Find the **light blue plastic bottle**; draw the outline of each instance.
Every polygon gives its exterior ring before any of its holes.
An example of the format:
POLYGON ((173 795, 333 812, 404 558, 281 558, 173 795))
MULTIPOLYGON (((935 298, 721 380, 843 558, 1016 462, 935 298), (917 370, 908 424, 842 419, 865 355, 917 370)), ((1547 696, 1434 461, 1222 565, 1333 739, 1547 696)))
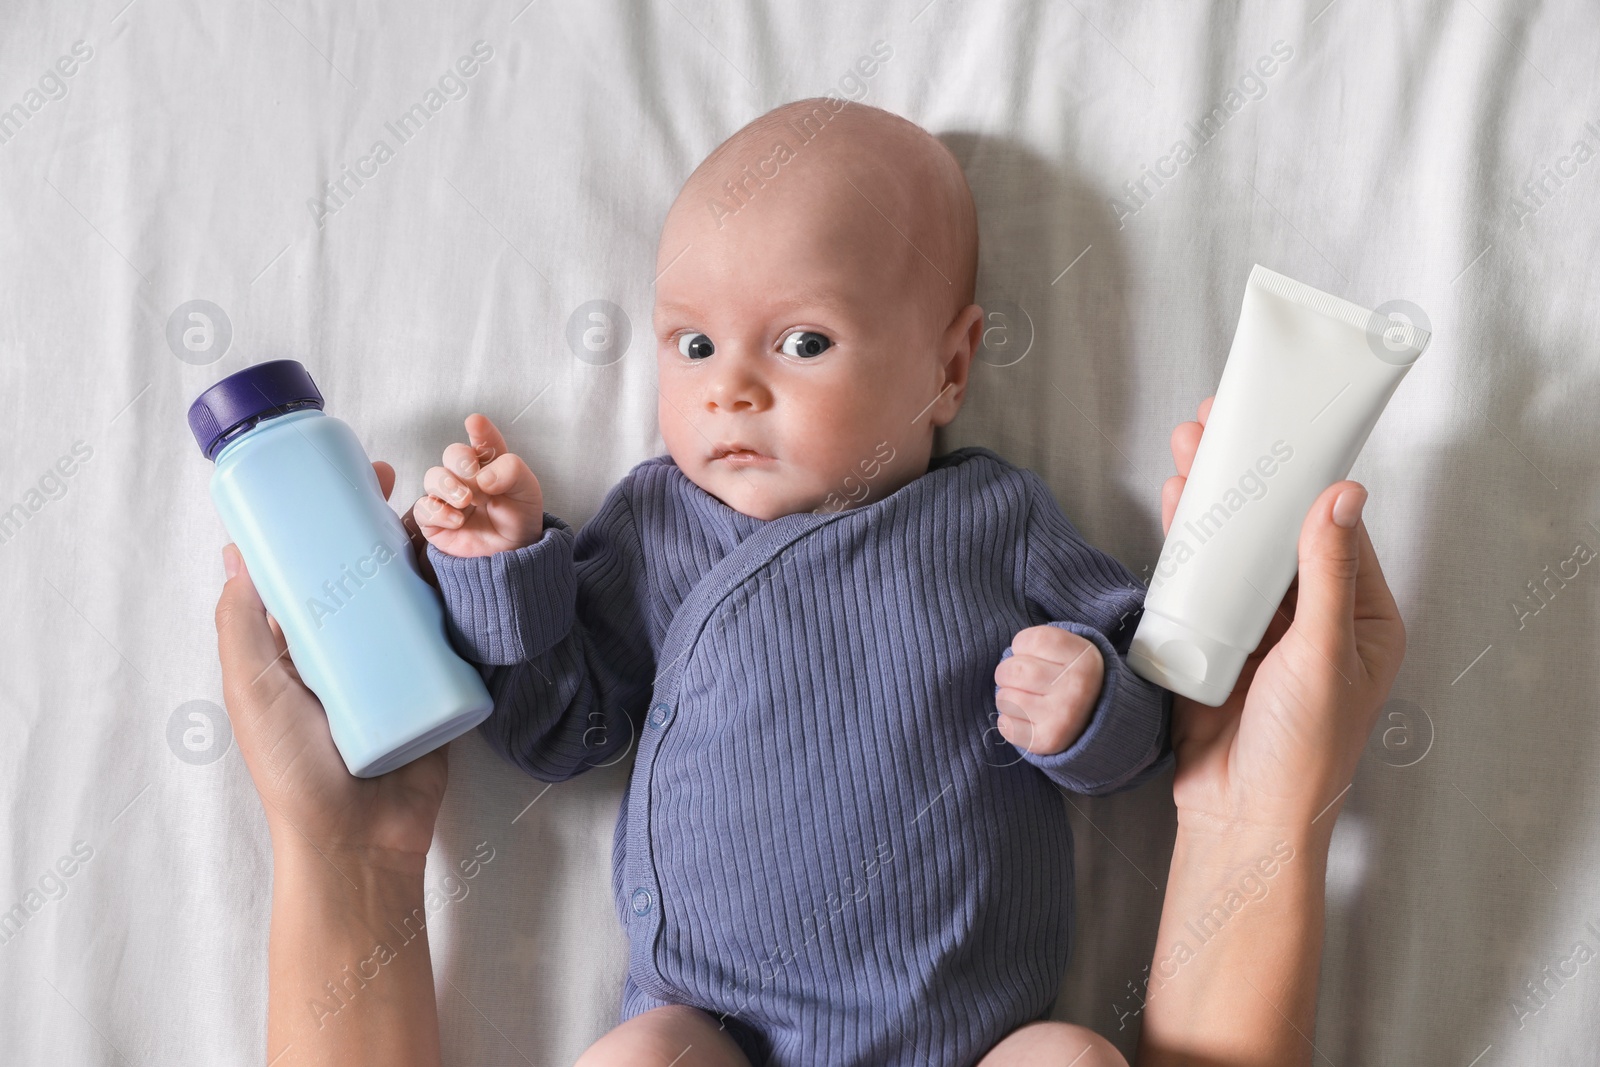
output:
POLYGON ((449 642, 441 599, 421 575, 403 524, 384 499, 367 455, 350 426, 322 412, 322 397, 303 366, 294 360, 275 360, 240 370, 203 392, 189 409, 189 423, 203 452, 217 464, 210 484, 212 499, 267 608, 280 625, 301 678, 323 703, 335 744, 352 775, 369 778, 401 766, 475 727, 491 713, 493 702, 477 669, 457 655, 449 642))

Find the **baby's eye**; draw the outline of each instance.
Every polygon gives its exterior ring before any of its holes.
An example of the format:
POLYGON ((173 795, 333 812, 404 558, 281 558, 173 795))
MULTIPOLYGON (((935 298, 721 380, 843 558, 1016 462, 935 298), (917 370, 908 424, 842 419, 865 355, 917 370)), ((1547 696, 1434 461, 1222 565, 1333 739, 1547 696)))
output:
POLYGON ((685 356, 692 359, 703 359, 713 354, 715 350, 714 344, 709 337, 701 333, 685 333, 679 338, 678 345, 679 351, 685 356))
POLYGON ((782 341, 781 349, 784 354, 795 357, 809 358, 819 355, 832 346, 832 341, 827 337, 819 333, 810 331, 796 331, 787 335, 782 341))

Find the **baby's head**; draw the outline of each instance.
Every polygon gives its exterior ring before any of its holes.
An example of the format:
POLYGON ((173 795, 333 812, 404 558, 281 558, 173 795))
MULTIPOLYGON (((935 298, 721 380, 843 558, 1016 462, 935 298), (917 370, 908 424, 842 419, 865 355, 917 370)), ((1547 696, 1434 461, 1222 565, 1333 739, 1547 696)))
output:
POLYGON ((784 105, 754 120, 714 150, 686 181, 664 224, 658 252, 654 329, 658 342, 660 432, 673 460, 695 484, 742 513, 763 519, 878 500, 927 471, 935 428, 953 420, 964 398, 970 361, 981 336, 982 312, 972 301, 977 258, 976 212, 957 160, 938 140, 915 124, 883 110, 835 99, 812 99, 784 105), (719 458, 726 446, 743 447, 757 454, 719 458))

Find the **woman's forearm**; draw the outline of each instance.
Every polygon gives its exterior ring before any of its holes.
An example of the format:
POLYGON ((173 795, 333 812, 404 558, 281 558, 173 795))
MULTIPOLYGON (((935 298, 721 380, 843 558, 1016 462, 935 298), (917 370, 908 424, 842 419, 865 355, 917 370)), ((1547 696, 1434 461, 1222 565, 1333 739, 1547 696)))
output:
POLYGON ((273 1067, 308 1065, 436 1067, 440 1061, 438 1025, 423 903, 423 857, 324 856, 291 832, 275 836, 272 916, 269 949, 268 1063, 273 1067))
POLYGON ((1323 927, 1328 828, 1179 826, 1149 980, 1138 1060, 1139 1067, 1283 1067, 1311 1062, 1323 927))

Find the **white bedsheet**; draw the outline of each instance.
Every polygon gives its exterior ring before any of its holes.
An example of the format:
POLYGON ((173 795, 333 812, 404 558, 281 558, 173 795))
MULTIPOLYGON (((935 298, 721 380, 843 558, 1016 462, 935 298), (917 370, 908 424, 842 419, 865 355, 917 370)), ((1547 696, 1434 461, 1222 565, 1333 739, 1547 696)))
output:
MULTIPOLYGON (((976 368, 971 398, 942 447, 981 443, 1042 472, 1085 535, 1141 571, 1155 560, 1170 430, 1215 386, 1254 262, 1371 306, 1404 299, 1425 309, 1436 336, 1379 425, 1353 473, 1374 491, 1366 518, 1409 627, 1410 653, 1336 834, 1316 1060, 1442 1066, 1585 1062, 1599 1037, 1600 943, 1596 570, 1567 560, 1600 546, 1597 302, 1600 15, 1586 2, 1129 4, 1100 0, 903 0, 893 3, 382 3, 9 0, 0 11, 0 108, 23 107, 0 143, 0 509, 25 509, 0 543, 0 912, 22 903, 27 919, 0 943, 0 1064, 239 1064, 263 1060, 270 857, 263 816, 236 748, 193 729, 221 699, 212 623, 224 537, 183 412, 200 388, 254 360, 300 358, 373 454, 397 465, 404 502, 471 410, 495 416, 541 476, 550 509, 579 524, 629 465, 659 451, 649 330, 655 232, 680 181, 719 140, 770 105, 831 90, 899 111, 945 137, 964 161, 980 205, 983 303, 1009 312, 1010 344, 976 368), (632 344, 618 360, 573 355, 568 318, 590 300, 613 301, 631 321, 632 344), (232 335, 220 358, 168 344, 168 318, 193 299, 222 308, 232 335), (421 130, 404 141, 389 128, 481 41, 493 55, 443 91, 421 130), (1207 141, 1180 163, 1171 148, 1218 106, 1207 141), (851 72, 879 41, 891 53, 867 78, 851 72), (339 198, 307 205, 342 178, 339 198)), ((447 1063, 568 1064, 615 1020, 626 954, 609 899, 609 844, 625 767, 548 788, 503 766, 475 736, 458 743, 429 883, 440 891, 432 940, 447 1063), (495 856, 468 882, 443 879, 484 841, 495 856)), ((1063 806, 1078 836, 1078 941, 1057 1014, 1100 1027, 1130 1051, 1173 830, 1165 780, 1135 794, 1063 806)))

